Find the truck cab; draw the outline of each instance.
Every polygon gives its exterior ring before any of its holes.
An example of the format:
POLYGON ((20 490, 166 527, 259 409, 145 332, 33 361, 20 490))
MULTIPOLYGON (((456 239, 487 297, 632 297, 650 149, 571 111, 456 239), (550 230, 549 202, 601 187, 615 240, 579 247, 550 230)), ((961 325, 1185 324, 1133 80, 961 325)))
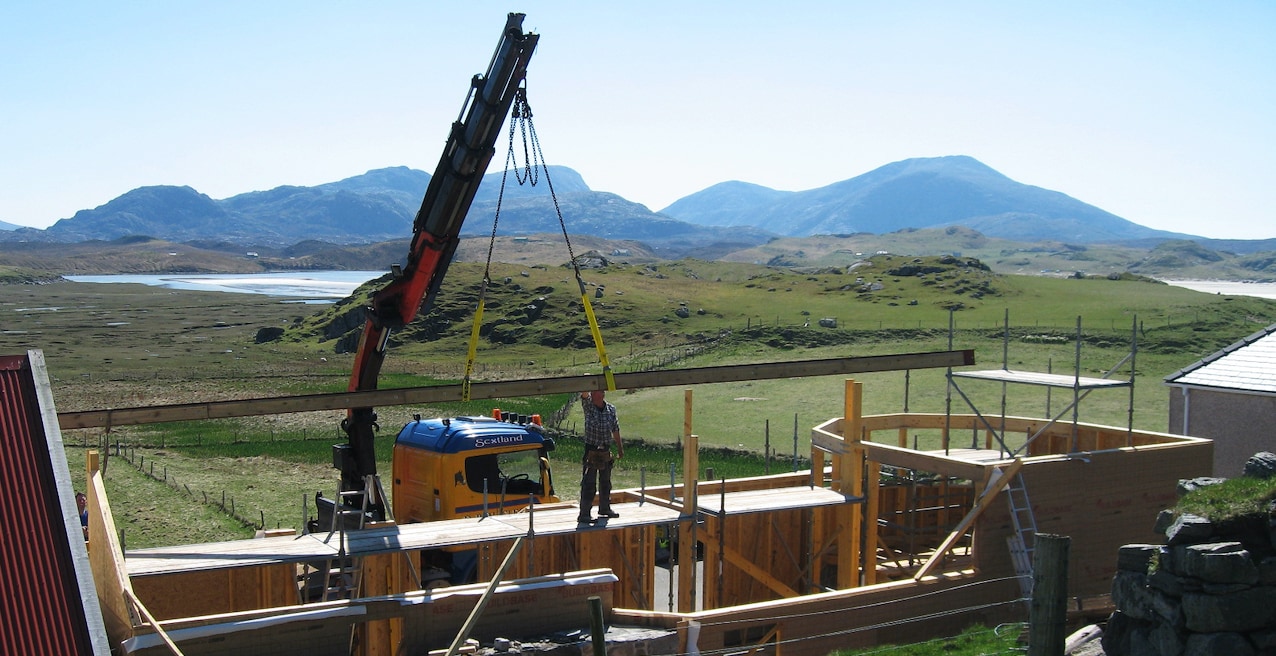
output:
POLYGON ((506 415, 502 419, 480 416, 425 419, 417 418, 403 427, 397 436, 393 452, 392 505, 397 523, 424 522, 522 511, 530 504, 557 503, 547 454, 554 449, 553 439, 546 436, 536 419, 506 415))

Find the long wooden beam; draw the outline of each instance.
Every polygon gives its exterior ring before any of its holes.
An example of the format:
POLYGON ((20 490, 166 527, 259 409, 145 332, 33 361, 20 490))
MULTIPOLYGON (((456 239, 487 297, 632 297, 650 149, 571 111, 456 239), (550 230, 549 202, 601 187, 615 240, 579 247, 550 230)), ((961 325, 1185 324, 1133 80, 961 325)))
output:
MULTIPOLYGON (((103 427, 359 408, 454 402, 462 401, 462 384, 262 398, 65 412, 58 413, 59 425, 63 430, 103 427)), ((720 366, 614 374, 616 389, 649 388, 730 382, 963 366, 974 364, 974 350, 948 351, 720 366)), ((604 374, 472 383, 469 390, 471 400, 511 398, 606 388, 604 374)))

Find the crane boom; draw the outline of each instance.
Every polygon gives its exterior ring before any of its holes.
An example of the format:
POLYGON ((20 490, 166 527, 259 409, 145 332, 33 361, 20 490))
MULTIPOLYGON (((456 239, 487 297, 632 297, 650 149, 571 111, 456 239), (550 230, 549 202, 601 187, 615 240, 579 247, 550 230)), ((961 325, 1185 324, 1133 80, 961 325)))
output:
MULTIPOLYGON (((526 69, 539 37, 522 29, 523 13, 510 13, 487 72, 474 77, 459 118, 452 126, 446 145, 414 220, 413 235, 406 265, 395 269, 395 278, 373 294, 356 352, 348 391, 376 390, 390 332, 409 324, 419 313, 428 312, 458 244, 461 227, 494 152, 494 145, 526 74, 526 69)), ((349 443, 334 447, 334 463, 341 471, 341 492, 364 490, 368 477, 377 473, 373 441, 377 415, 372 407, 350 408, 341 425, 349 443)), ((384 518, 384 500, 378 497, 365 504, 377 518, 384 518)))

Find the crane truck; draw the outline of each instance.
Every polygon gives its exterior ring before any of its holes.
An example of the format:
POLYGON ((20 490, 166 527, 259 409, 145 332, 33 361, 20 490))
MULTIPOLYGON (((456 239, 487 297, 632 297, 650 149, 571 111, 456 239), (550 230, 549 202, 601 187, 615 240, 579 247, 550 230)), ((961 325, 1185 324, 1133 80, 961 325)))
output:
MULTIPOLYGON (((510 13, 487 72, 474 77, 459 119, 454 123, 415 220, 406 265, 392 268, 392 280, 373 293, 356 351, 348 391, 376 390, 390 334, 429 310, 457 246, 461 227, 493 154, 495 142, 521 86, 539 35, 522 31, 523 14, 510 13)), ((547 455, 554 443, 532 419, 499 413, 493 416, 416 419, 399 431, 393 454, 393 518, 402 524, 517 510, 531 503, 556 502, 547 455)), ((374 407, 351 408, 340 425, 348 441, 333 446, 333 464, 341 472, 338 497, 330 501, 317 494, 318 528, 341 525, 343 530, 390 518, 378 474, 374 446, 377 418, 374 407)))

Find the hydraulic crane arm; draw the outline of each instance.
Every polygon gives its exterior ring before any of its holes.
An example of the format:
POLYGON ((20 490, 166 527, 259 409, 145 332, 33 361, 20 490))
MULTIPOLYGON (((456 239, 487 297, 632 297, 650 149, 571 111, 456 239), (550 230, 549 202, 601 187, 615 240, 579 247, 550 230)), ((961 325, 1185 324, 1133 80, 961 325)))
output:
MULTIPOLYGON (((374 293, 357 349, 348 391, 376 390, 390 332, 404 326, 430 307, 459 242, 460 229, 494 153, 494 146, 525 74, 539 35, 522 32, 523 13, 511 13, 486 73, 475 77, 458 121, 454 123, 443 152, 414 221, 413 235, 406 265, 396 270, 393 280, 374 293)), ((377 475, 373 442, 377 419, 373 408, 353 408, 342 423, 349 444, 339 446, 334 459, 341 470, 343 492, 364 489, 366 477, 377 475)), ((378 515, 384 518, 384 500, 379 498, 366 504, 378 515)))

